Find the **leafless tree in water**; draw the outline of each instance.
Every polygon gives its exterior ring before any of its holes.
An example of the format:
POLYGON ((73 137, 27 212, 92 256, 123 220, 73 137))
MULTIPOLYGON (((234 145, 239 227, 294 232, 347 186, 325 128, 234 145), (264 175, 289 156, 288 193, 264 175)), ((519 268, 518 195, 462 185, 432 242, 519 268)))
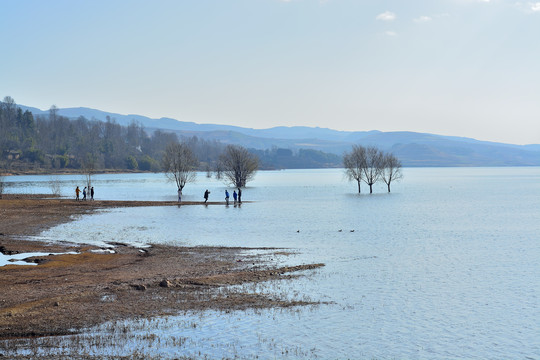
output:
POLYGON ((234 145, 229 145, 222 154, 219 161, 219 166, 221 169, 221 174, 225 181, 238 188, 244 187, 248 181, 252 180, 255 175, 259 165, 259 161, 256 156, 248 152, 248 150, 243 147, 234 145))
POLYGON ((195 181, 196 177, 196 169, 198 165, 198 161, 191 150, 183 143, 170 143, 165 149, 162 159, 162 165, 166 175, 170 180, 175 182, 181 192, 187 183, 195 181))
POLYGON ((365 148, 354 144, 350 153, 346 153, 343 158, 344 166, 346 171, 346 175, 351 181, 354 180, 357 182, 358 188, 358 193, 361 193, 361 183, 363 179, 363 171, 365 164, 365 148))
POLYGON ((365 165, 363 169, 363 181, 368 185, 370 189, 370 193, 372 193, 372 187, 380 178, 382 173, 383 159, 383 153, 377 148, 373 146, 370 146, 366 148, 365 156, 366 155, 365 165))
POLYGON ((377 181, 382 180, 387 184, 388 192, 390 192, 390 185, 392 181, 398 180, 403 177, 401 170, 401 163, 398 158, 392 154, 388 154, 373 146, 364 147, 359 145, 354 145, 350 153, 345 153, 343 159, 346 175, 351 180, 355 180, 358 185, 358 191, 360 194, 361 182, 363 181, 369 186, 371 194, 373 191, 373 186, 377 181))
POLYGON ((384 155, 383 162, 383 167, 381 175, 382 180, 384 181, 387 186, 388 192, 391 192, 390 186, 392 181, 399 180, 403 178, 403 174, 401 170, 401 163, 399 159, 392 154, 388 153, 384 155))

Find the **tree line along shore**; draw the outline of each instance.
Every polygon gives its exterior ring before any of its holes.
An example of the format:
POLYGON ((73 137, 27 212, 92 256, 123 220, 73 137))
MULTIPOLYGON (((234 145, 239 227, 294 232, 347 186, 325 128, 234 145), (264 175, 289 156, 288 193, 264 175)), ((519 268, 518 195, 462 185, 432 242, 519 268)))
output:
MULTIPOLYGON (((175 132, 160 130, 148 131, 136 121, 127 126, 118 125, 114 118, 107 118, 107 122, 81 117, 73 119, 58 115, 58 110, 54 105, 50 108, 48 116, 39 115, 35 116, 28 110, 24 111, 18 106, 13 98, 6 96, 0 103, 0 173, 52 173, 79 171, 91 165, 95 171, 145 171, 158 172, 163 171, 161 160, 165 148, 168 144, 181 142, 187 145, 198 159, 197 170, 202 171, 214 171, 226 145, 216 140, 205 140, 196 136, 178 136, 175 132)), ((301 149, 293 151, 289 149, 272 148, 267 150, 249 149, 250 153, 260 158, 259 169, 308 168, 340 167, 342 162, 341 156, 308 149, 301 149)))
MULTIPOLYGON (((196 171, 205 171, 208 177, 214 176, 239 189, 254 177, 257 170, 268 168, 267 160, 270 152, 278 158, 292 158, 292 151, 285 149, 273 149, 269 152, 262 152, 235 145, 226 145, 216 141, 208 141, 195 137, 179 139, 175 133, 157 130, 149 134, 136 121, 126 127, 116 124, 113 118, 103 122, 81 118, 74 120, 58 115, 56 106, 51 107, 48 116, 34 116, 30 111, 24 111, 7 95, 0 104, 0 195, 4 189, 2 174, 35 172, 80 173, 86 175, 86 186, 90 188, 93 174, 100 172, 151 171, 156 172, 163 171, 175 183, 180 195, 187 183, 194 181, 196 171)), ((373 146, 366 147, 356 145, 337 162, 335 157, 331 161, 320 152, 300 151, 296 156, 318 158, 326 165, 345 167, 348 178, 357 182, 360 193, 362 181, 368 185, 371 194, 376 181, 384 181, 390 193, 392 182, 402 178, 401 163, 393 154, 386 153, 373 146)))

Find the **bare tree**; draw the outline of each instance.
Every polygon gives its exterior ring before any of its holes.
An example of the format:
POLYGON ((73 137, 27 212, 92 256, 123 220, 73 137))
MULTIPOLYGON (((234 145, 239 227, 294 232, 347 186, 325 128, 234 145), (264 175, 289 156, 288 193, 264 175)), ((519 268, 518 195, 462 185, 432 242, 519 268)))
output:
POLYGON ((390 192, 390 185, 392 181, 401 179, 403 176, 401 172, 401 162, 392 154, 387 154, 380 150, 376 147, 372 146, 365 148, 359 145, 353 145, 352 152, 344 154, 343 161, 347 177, 351 180, 356 180, 358 184, 358 190, 360 194, 360 185, 362 181, 369 185, 371 194, 373 192, 372 187, 377 181, 381 179, 387 184, 388 192, 390 192))
POLYGON ((401 163, 399 159, 392 154, 385 154, 383 160, 383 166, 381 176, 382 180, 387 184, 388 192, 390 192, 390 186, 392 181, 403 179, 403 175, 401 169, 401 163))
POLYGON ((221 163, 218 158, 218 160, 214 165, 214 171, 216 179, 221 180, 223 176, 223 170, 221 166, 223 165, 221 163))
POLYGON ((85 178, 87 188, 90 189, 92 185, 92 177, 96 170, 96 157, 93 155, 87 152, 86 156, 81 163, 81 170, 85 178))
POLYGON ((49 110, 49 120, 53 122, 57 120, 58 116, 58 109, 56 105, 52 105, 49 110))
POLYGON ((162 159, 162 165, 166 175, 171 181, 175 181, 178 189, 181 191, 188 182, 193 182, 196 178, 196 168, 198 164, 198 161, 191 150, 183 143, 169 143, 165 149, 162 159))
POLYGON ((4 191, 5 185, 4 176, 2 175, 0 175, 0 198, 1 200, 4 191))
POLYGON ((366 159, 363 170, 363 180, 370 188, 370 195, 372 192, 372 187, 379 179, 381 177, 383 160, 384 155, 379 149, 373 146, 371 146, 366 148, 366 159))
POLYGON ((363 147, 358 145, 354 145, 350 153, 345 153, 343 159, 346 175, 350 181, 356 180, 358 187, 358 192, 361 193, 361 181, 363 180, 364 170, 366 158, 366 149, 363 147))
POLYGON ((209 164, 206 164, 205 166, 206 176, 207 178, 211 178, 212 176, 212 172, 209 164))
POLYGON ((223 153, 221 154, 219 162, 219 168, 221 168, 221 175, 224 177, 225 181, 239 188, 245 187, 246 183, 254 177, 259 165, 259 161, 257 157, 247 151, 244 147, 233 145, 228 145, 223 153))
POLYGON ((56 175, 52 175, 49 179, 49 186, 53 195, 59 197, 61 194, 61 183, 60 178, 56 175))

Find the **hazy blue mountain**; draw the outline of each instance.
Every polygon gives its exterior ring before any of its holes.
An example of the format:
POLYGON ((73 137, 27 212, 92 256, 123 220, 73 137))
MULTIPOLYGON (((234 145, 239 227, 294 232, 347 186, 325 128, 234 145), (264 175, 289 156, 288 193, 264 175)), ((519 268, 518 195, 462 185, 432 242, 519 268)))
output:
MULTIPOLYGON (((257 129, 215 124, 199 124, 192 122, 186 122, 164 117, 159 119, 154 119, 144 116, 131 114, 127 115, 117 114, 89 108, 81 107, 77 108, 64 108, 58 109, 58 114, 66 117, 75 119, 82 116, 90 120, 95 119, 95 120, 106 121, 108 117, 115 120, 118 124, 125 125, 129 125, 132 121, 136 121, 145 127, 151 129, 165 129, 183 131, 199 132, 228 131, 238 132, 247 135, 258 137, 273 139, 284 139, 289 140, 310 138, 331 141, 344 141, 352 132, 339 131, 325 128, 296 126, 294 127, 276 127, 268 129, 257 129)), ((35 115, 48 115, 50 110, 42 110, 21 105, 17 105, 22 109, 31 111, 35 115)), ((360 132, 355 134, 367 134, 370 132, 360 132)))
POLYGON ((531 151, 535 151, 540 152, 540 144, 531 144, 522 146, 524 149, 531 151))
MULTIPOLYGON (((356 132, 340 131, 325 128, 300 126, 263 129, 244 128, 235 126, 212 124, 199 124, 192 122, 184 122, 169 118, 152 119, 141 115, 123 115, 83 107, 59 109, 57 114, 74 119, 83 116, 88 119, 106 121, 108 117, 123 125, 128 125, 134 120, 150 131, 158 129, 172 131, 181 136, 197 136, 201 138, 217 140, 227 144, 237 144, 250 148, 261 150, 269 149, 274 147, 294 150, 309 149, 340 155, 349 150, 353 144, 375 145, 387 151, 391 151, 402 160, 404 166, 540 166, 540 144, 518 145, 481 141, 470 138, 411 132, 382 132, 377 130, 356 132)), ((28 110, 37 115, 47 115, 48 111, 18 105, 24 110, 28 110)))

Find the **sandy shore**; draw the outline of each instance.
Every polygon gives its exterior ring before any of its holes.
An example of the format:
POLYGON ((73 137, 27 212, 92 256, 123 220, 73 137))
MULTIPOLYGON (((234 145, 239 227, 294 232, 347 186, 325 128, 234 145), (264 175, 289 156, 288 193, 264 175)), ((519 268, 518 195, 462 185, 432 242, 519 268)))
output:
MULTIPOLYGON (((0 267, 0 339, 35 336, 70 334, 105 321, 176 314, 183 310, 238 309, 304 305, 307 301, 285 301, 275 297, 230 290, 223 290, 223 286, 299 276, 298 271, 318 268, 324 264, 311 264, 277 268, 258 255, 247 255, 243 248, 154 246, 143 249, 134 248, 125 244, 113 244, 115 253, 104 253, 93 247, 70 244, 49 244, 24 240, 26 236, 35 235, 54 225, 71 221, 74 215, 88 214, 97 209, 131 206, 177 206, 176 202, 121 201, 92 201, 80 202, 37 195, 5 195, 0 201, 0 252, 7 254, 31 252, 59 253, 72 252, 78 253, 33 258, 27 259, 38 265, 11 265, 0 267)), ((261 249, 266 254, 284 254, 281 249, 261 249)), ((183 203, 182 205, 201 205, 201 203, 183 203)))

